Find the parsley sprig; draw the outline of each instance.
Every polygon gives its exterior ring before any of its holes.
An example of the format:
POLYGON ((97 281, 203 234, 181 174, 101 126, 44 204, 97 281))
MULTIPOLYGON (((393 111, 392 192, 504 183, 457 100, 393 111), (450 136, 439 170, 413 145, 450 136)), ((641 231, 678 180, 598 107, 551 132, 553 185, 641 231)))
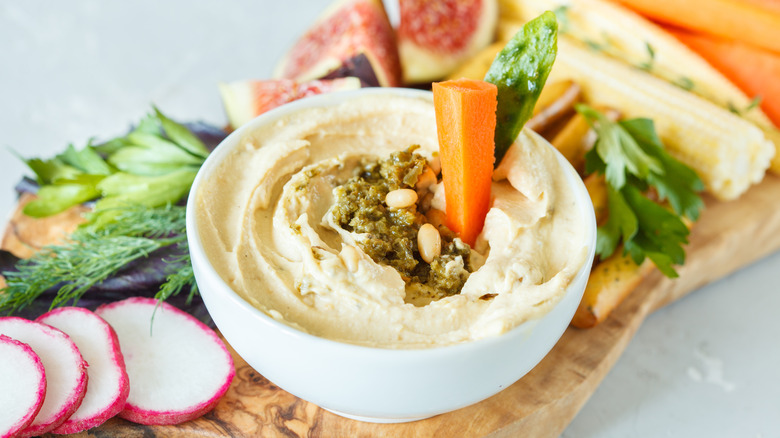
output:
POLYGON ((640 118, 614 122, 596 110, 586 105, 577 105, 576 110, 586 118, 597 134, 597 140, 593 148, 586 155, 585 171, 589 174, 595 172, 604 175, 607 185, 609 215, 607 221, 598 228, 596 254, 603 259, 615 253, 620 244, 638 265, 648 257, 667 277, 678 277, 673 265, 682 265, 686 259, 683 245, 688 243, 689 230, 682 218, 696 221, 704 205, 698 193, 704 188, 702 182, 693 170, 668 154, 656 132, 652 120, 640 118), (650 189, 654 189, 660 201, 668 203, 668 207, 652 200, 646 195, 650 189))

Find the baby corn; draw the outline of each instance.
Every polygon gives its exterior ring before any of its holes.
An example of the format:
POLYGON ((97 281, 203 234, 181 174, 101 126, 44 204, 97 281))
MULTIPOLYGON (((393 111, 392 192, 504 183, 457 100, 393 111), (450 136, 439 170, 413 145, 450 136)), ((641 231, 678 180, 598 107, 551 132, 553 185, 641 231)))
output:
MULTIPOLYGON (((500 16, 498 31, 498 40, 510 38, 523 23, 546 10, 555 10, 559 19, 560 33, 581 42, 594 50, 624 62, 683 88, 739 115, 757 125, 774 144, 776 148, 780 147, 780 132, 763 112, 753 102, 753 96, 748 96, 705 60, 662 28, 620 5, 604 0, 499 0, 500 16)), ((772 160, 771 169, 780 174, 780 153, 772 160)))
POLYGON ((569 79, 580 84, 585 101, 592 105, 602 105, 619 109, 625 118, 647 117, 653 120, 657 131, 670 153, 682 162, 695 169, 710 192, 720 199, 728 200, 737 198, 753 184, 760 182, 774 154, 774 146, 756 126, 732 113, 663 80, 614 59, 595 53, 575 41, 562 37, 558 40, 558 56, 550 77, 551 81, 569 79))

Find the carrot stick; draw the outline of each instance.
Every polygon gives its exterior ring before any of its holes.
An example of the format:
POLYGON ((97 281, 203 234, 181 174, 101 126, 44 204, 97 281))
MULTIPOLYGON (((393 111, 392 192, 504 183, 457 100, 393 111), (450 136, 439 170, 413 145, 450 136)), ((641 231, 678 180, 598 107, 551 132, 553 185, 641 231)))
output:
POLYGON ((750 3, 756 6, 766 9, 770 10, 776 13, 780 13, 780 0, 741 0, 744 2, 750 3))
MULTIPOLYGON (((749 96, 756 96, 761 98, 761 108, 773 122, 776 126, 780 127, 780 55, 735 41, 728 41, 706 35, 691 33, 671 28, 666 29, 709 62, 749 96)), ((736 110, 745 110, 740 107, 736 110)))
POLYGON ((761 5, 759 1, 746 2, 741 0, 616 0, 632 9, 653 19, 680 27, 743 42, 775 52, 780 53, 780 15, 777 11, 777 7, 766 7, 761 5))
POLYGON ((433 84, 433 91, 443 179, 445 190, 447 220, 446 225, 452 230, 458 233, 463 241, 473 246, 484 224, 484 219, 490 207, 491 184, 494 161, 494 135, 496 123, 497 87, 489 82, 467 79, 457 79, 433 84))

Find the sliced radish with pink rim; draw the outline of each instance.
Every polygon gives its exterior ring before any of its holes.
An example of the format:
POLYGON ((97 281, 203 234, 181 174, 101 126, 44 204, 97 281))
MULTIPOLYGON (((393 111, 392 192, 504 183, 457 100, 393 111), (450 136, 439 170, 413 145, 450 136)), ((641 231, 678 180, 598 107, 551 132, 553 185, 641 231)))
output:
POLYGON ((88 309, 73 307, 66 307, 53 310, 41 316, 36 320, 62 330, 75 342, 84 358, 89 364, 88 372, 89 382, 86 394, 79 408, 62 424, 51 432, 58 434, 69 434, 83 431, 101 424, 117 414, 124 408, 129 392, 129 381, 117 336, 112 327, 103 319, 88 309))
POLYGON ((79 406, 86 392, 88 378, 86 370, 87 365, 74 342, 62 331, 47 325, 16 317, 0 317, 0 333, 29 345, 40 358, 45 370, 47 385, 46 396, 40 410, 31 424, 17 436, 24 437, 39 435, 49 432, 64 422, 79 406))
POLYGON ((39 357, 27 344, 0 334, 0 438, 12 437, 31 423, 42 406, 46 391, 46 380, 44 367, 39 357))
POLYGON ((99 307, 95 312, 113 326, 118 336, 130 381, 130 393, 125 408, 118 416, 137 423, 151 425, 176 424, 197 418, 211 410, 228 389, 235 373, 232 359, 224 344, 213 330, 190 315, 166 303, 159 303, 156 299, 136 297, 99 307))

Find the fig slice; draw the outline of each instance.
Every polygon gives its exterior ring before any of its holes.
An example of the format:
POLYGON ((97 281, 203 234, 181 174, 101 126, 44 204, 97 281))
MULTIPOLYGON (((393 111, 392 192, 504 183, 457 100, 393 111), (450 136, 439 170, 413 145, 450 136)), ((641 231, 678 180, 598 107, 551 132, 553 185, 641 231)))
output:
POLYGON ((289 79, 265 80, 245 80, 219 84, 219 89, 230 126, 234 130, 262 113, 286 103, 306 97, 329 92, 361 88, 361 80, 355 77, 341 77, 334 79, 328 79, 299 82, 289 79))
POLYGON ((369 59, 363 52, 351 58, 346 60, 338 67, 334 70, 332 70, 321 79, 327 79, 348 78, 353 77, 359 80, 363 87, 379 87, 381 86, 369 59))
POLYGON ((425 0, 399 0, 400 20, 397 32, 397 38, 400 58, 403 71, 403 80, 407 85, 433 81, 447 76, 493 41, 498 19, 498 7, 497 0, 440 0, 433 2, 425 0))
POLYGON ((325 77, 334 78, 334 73, 346 76, 357 76, 367 85, 392 86, 401 86, 401 69, 394 32, 381 0, 339 0, 326 9, 318 18, 310 29, 296 42, 279 63, 275 71, 275 77, 306 81, 325 77))

